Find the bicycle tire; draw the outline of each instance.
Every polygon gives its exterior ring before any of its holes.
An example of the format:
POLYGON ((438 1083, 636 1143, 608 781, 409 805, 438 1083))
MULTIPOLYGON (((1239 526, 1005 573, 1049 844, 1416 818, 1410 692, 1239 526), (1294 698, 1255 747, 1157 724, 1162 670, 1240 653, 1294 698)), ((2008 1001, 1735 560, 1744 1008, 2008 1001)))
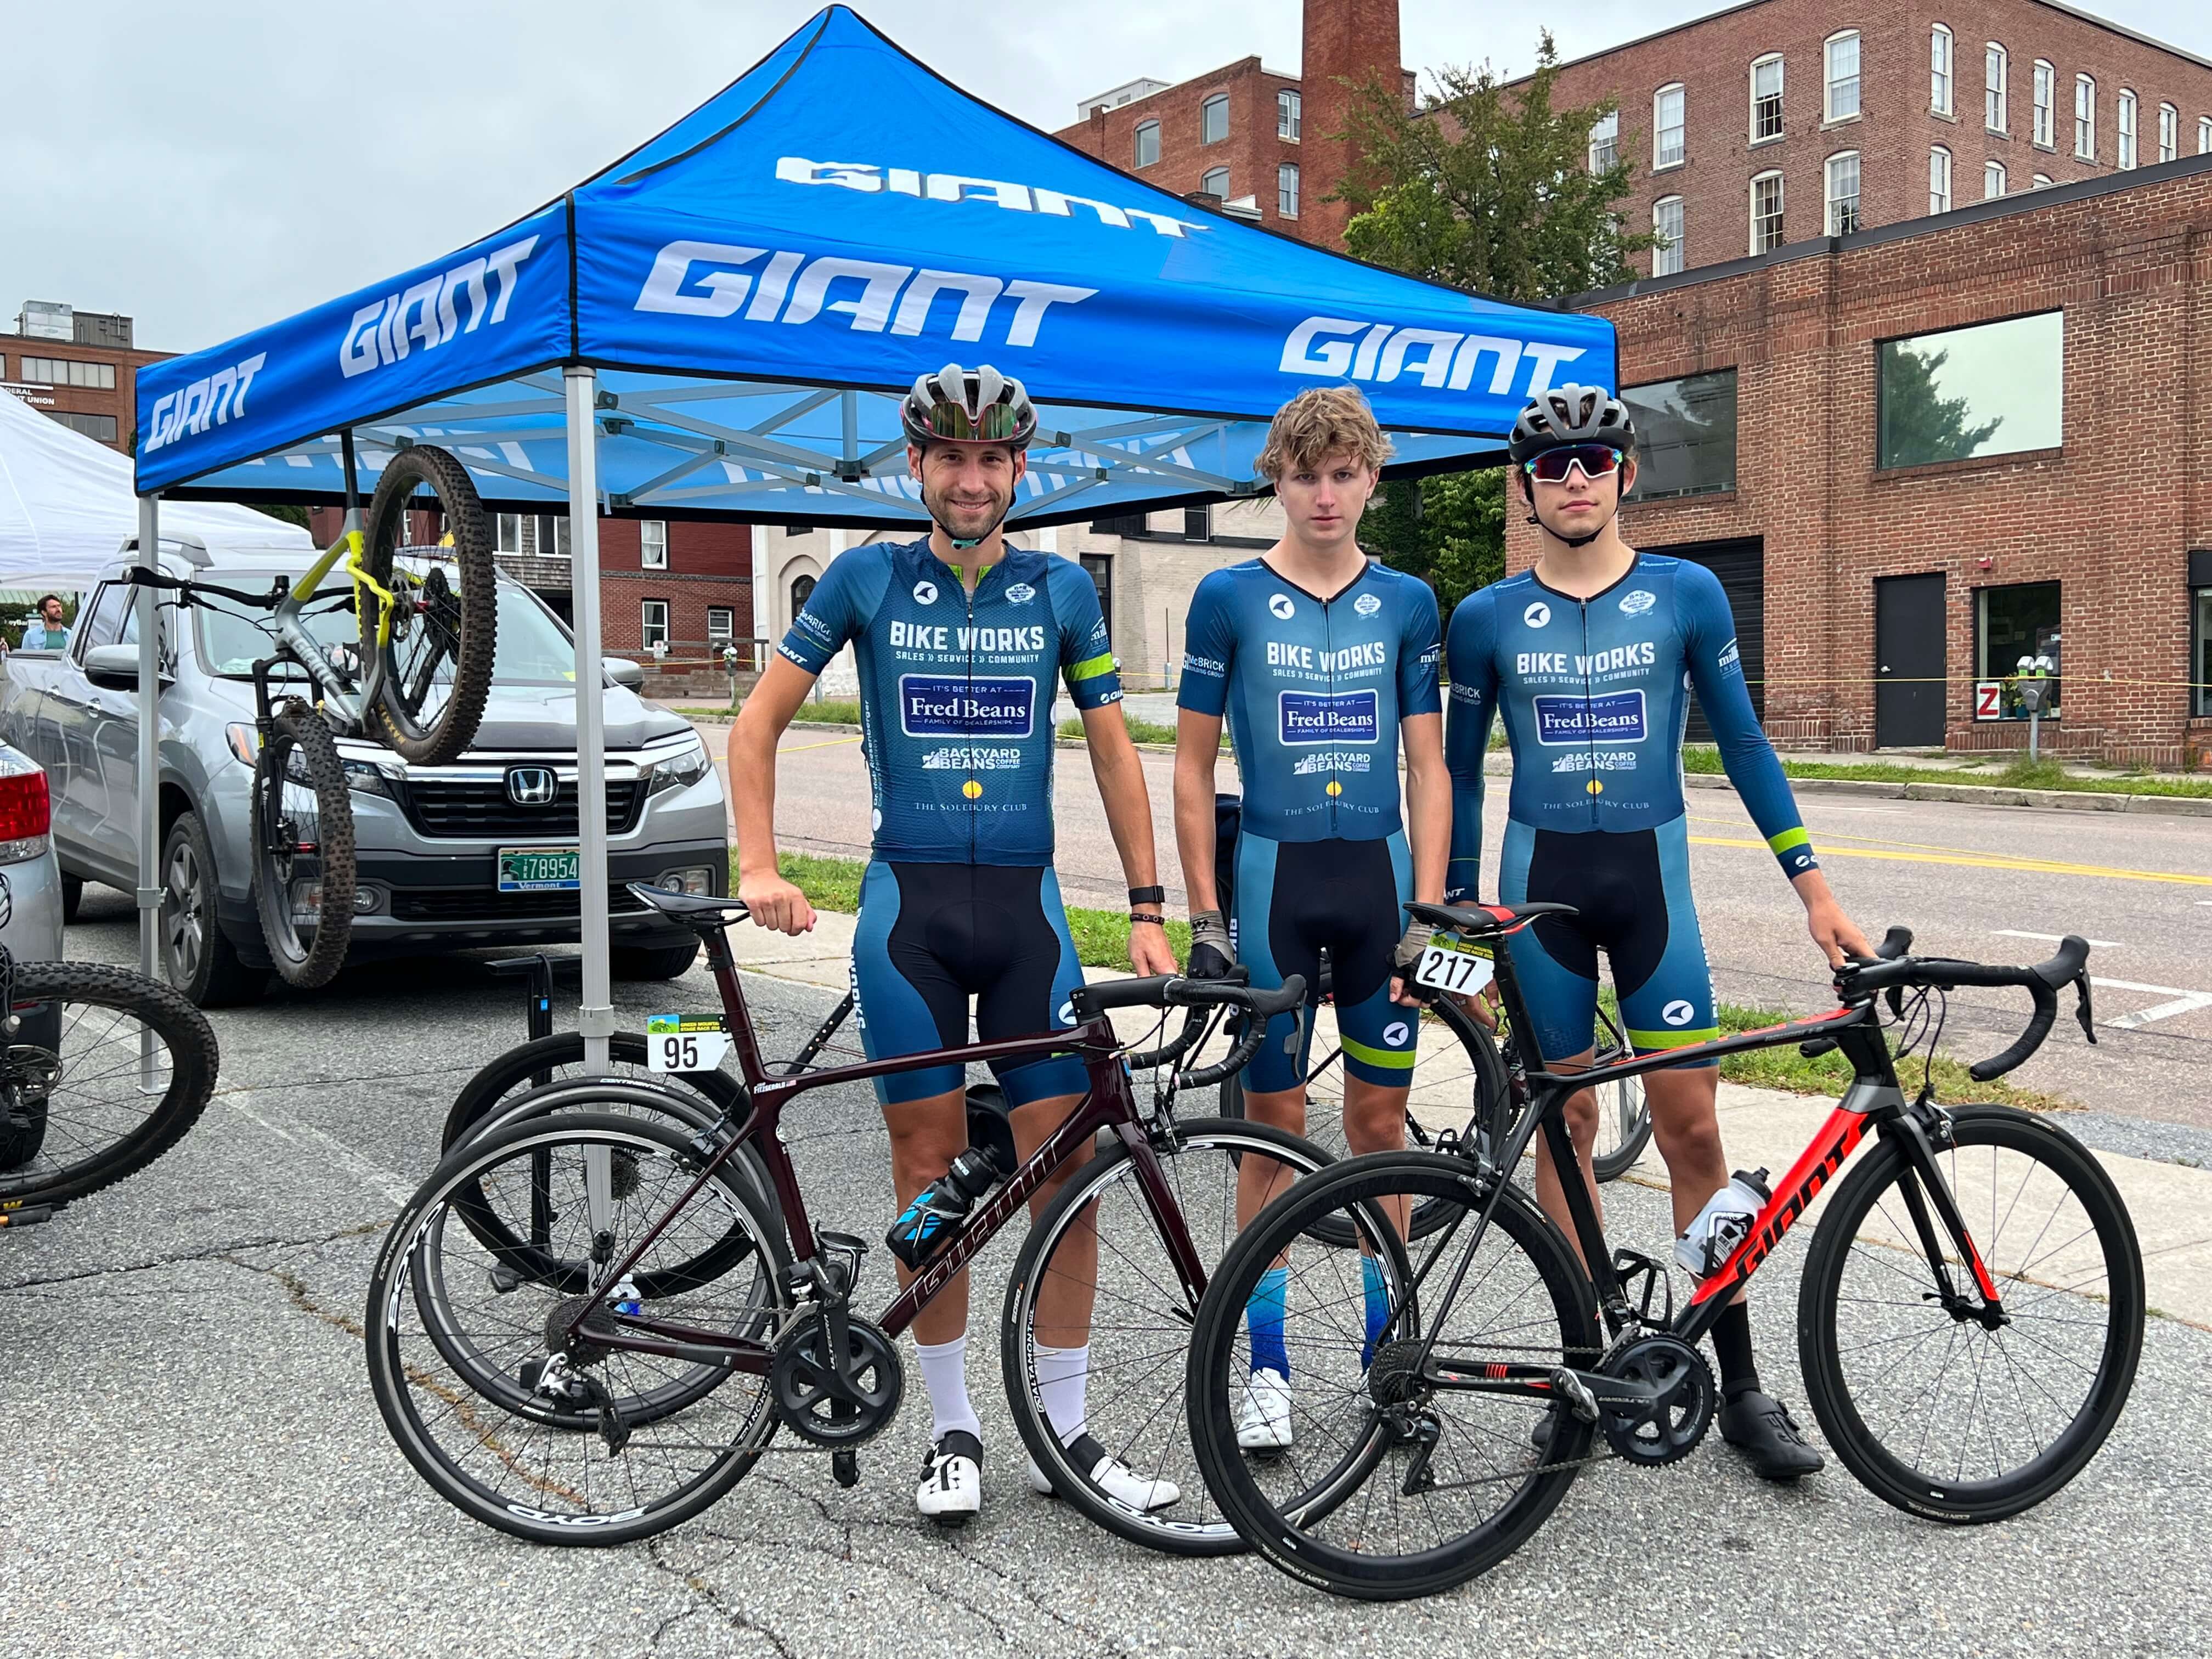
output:
POLYGON ((266 948, 276 969, 288 985, 314 989, 332 979, 346 960, 354 917, 357 870, 349 787, 332 734, 318 711, 295 697, 280 704, 271 715, 272 730, 257 757, 252 787, 252 885, 266 948), (312 794, 315 815, 313 843, 302 843, 287 806, 286 791, 301 788, 312 794), (295 884, 305 879, 320 884, 315 920, 304 938, 293 899, 295 884))
MULTIPOLYGON (((1622 1127, 1619 1144, 1593 1152, 1593 1170, 1599 1182, 1611 1182, 1623 1175, 1638 1161, 1651 1139, 1652 1126, 1649 1101, 1642 1077, 1607 1085, 1600 1091, 1601 1125, 1608 1112, 1622 1127)), ((1619 1027, 1601 1006, 1598 1012, 1594 1062, 1600 1066, 1627 1057, 1632 1053, 1619 1027)))
MULTIPOLYGON (((19 1010, 47 1002, 60 1005, 52 1051, 60 1071, 43 1096, 45 1146, 21 1165, 0 1171, 0 1212, 65 1202, 89 1195, 143 1169, 173 1146, 200 1117, 214 1091, 221 1062, 216 1034, 204 1016, 175 989, 126 969, 83 962, 17 963, 14 974, 13 1006, 19 1010), (78 1088, 138 1069, 137 1042, 108 1031, 76 1053, 77 1066, 72 1073, 70 1038, 83 1022, 70 1016, 72 1007, 107 1009, 155 1033, 167 1053, 168 1077, 158 1097, 141 1113, 134 1104, 125 1110, 137 1121, 109 1144, 70 1163, 50 1162, 58 1138, 67 1139, 73 1116, 56 1091, 72 1084, 78 1088), (120 1062, 125 1070, 88 1075, 84 1067, 89 1055, 126 1041, 130 1049, 100 1063, 120 1062)), ((13 1046, 0 1048, 0 1073, 11 1070, 17 1062, 13 1046)))
POLYGON ((453 557, 453 581, 438 567, 420 584, 429 597, 403 603, 386 638, 379 642, 380 604, 364 603, 360 618, 363 658, 381 662, 368 717, 384 742, 409 762, 435 766, 457 759, 476 738, 490 689, 496 650, 496 575, 489 520, 467 471, 452 453, 435 446, 416 444, 398 452, 383 470, 369 510, 363 564, 375 582, 395 593, 395 550, 406 544, 405 513, 425 486, 436 498, 453 557), (453 664, 451 690, 433 719, 421 717, 439 663, 449 654, 453 664), (421 663, 404 657, 404 643, 435 626, 452 637, 421 663), (410 678, 420 680, 410 699, 410 678))
MULTIPOLYGON (((1462 1158, 1432 1153, 1383 1152, 1346 1161, 1297 1183, 1245 1228, 1209 1284, 1190 1345, 1186 1392, 1192 1440, 1211 1492, 1247 1544, 1288 1576, 1334 1594, 1364 1600, 1404 1600, 1449 1589, 1502 1561, 1534 1534, 1565 1496, 1596 1431, 1570 1413, 1556 1413, 1546 1463, 1528 1468, 1518 1488, 1496 1516, 1446 1542, 1413 1554, 1366 1555, 1315 1534, 1376 1471, 1391 1468, 1389 1430, 1374 1419, 1364 1451, 1356 1450, 1301 1493, 1287 1516, 1261 1490, 1237 1441, 1231 1384, 1248 1300, 1261 1272, 1315 1236, 1327 1211, 1359 1206, 1370 1211, 1364 1227, 1389 1229, 1372 1207, 1380 1194, 1443 1200, 1469 1212, 1485 1201, 1473 1166, 1462 1158)), ((1491 1229, 1526 1259, 1559 1323, 1559 1352, 1594 1358, 1602 1346, 1595 1301, 1586 1276, 1559 1232, 1518 1188, 1508 1184, 1497 1204, 1491 1229)), ((1448 1318, 1450 1311, 1407 1298, 1398 1316, 1420 1328, 1448 1318)), ((1516 1298, 1514 1317, 1523 1332, 1538 1322, 1532 1299, 1516 1298)), ((1393 1276, 1406 1273, 1405 1246, 1391 1237, 1393 1276)), ((1438 1277, 1422 1296, 1431 1299, 1446 1281, 1438 1277)))
MULTIPOLYGON (((366 1303, 367 1359, 373 1393, 388 1431, 416 1472, 453 1507, 490 1527, 533 1541, 604 1547, 631 1541, 680 1524, 717 1502, 757 1462, 777 1425, 764 1376, 721 1367, 717 1397, 733 1384, 757 1396, 738 1415, 728 1443, 705 1446, 697 1419, 683 1419, 685 1440, 665 1444, 655 1436, 660 1419, 635 1425, 659 1468, 675 1469, 675 1453, 706 1451, 708 1461, 662 1497, 639 1501, 634 1470, 626 1490, 611 1467, 632 1448, 608 1449, 593 1413, 514 1391, 516 1410, 477 1387, 483 1372, 461 1371, 451 1381, 434 1370, 425 1352, 406 1353, 405 1315, 417 1304, 407 1282, 424 1228, 436 1220, 457 1185, 483 1179, 495 1165, 543 1149, 604 1147, 668 1162, 671 1185, 690 1182, 700 1163, 681 1134, 649 1121, 588 1114, 532 1121, 465 1143, 439 1165, 404 1208, 380 1248, 366 1303), (586 1475, 582 1486, 526 1472, 520 1463, 534 1447, 550 1462, 571 1453, 586 1475), (459 1451, 449 1455, 426 1419, 418 1391, 460 1420, 459 1451), (488 1486, 461 1462, 470 1455, 509 1472, 537 1502, 488 1486), (522 1425, 520 1447, 507 1444, 483 1419, 485 1406, 522 1425), (596 1490, 612 1507, 595 1510, 590 1466, 595 1447, 604 1455, 596 1490)), ((763 1239, 778 1231, 772 1219, 757 1212, 742 1182, 718 1177, 706 1188, 763 1239)), ((772 1273, 759 1279, 763 1298, 747 1321, 762 1334, 791 1306, 788 1293, 772 1273)))
MULTIPOLYGON (((440 1147, 441 1157, 470 1135, 510 1097, 540 1086, 537 1078, 546 1073, 548 1082, 567 1082, 581 1079, 551 1076, 565 1068, 581 1068, 585 1059, 584 1038, 579 1032, 555 1032, 507 1049, 481 1067, 457 1094, 441 1131, 440 1147)), ((686 1073, 653 1073, 647 1066, 647 1044, 643 1034, 619 1030, 610 1038, 610 1064, 631 1073, 613 1073, 621 1081, 684 1091, 697 1097, 717 1114, 743 1108, 748 1099, 742 1082, 731 1073, 719 1070, 686 1073)))
MULTIPOLYGON (((1905 1149, 1887 1137, 1847 1175, 1829 1199, 1804 1265, 1798 1320, 1801 1362, 1810 1405, 1832 1447, 1862 1484, 1886 1502, 1914 1515, 1960 1525, 2002 1521, 2046 1499, 2071 1480, 2100 1447, 2124 1407, 2140 1356, 2147 1308, 2140 1248, 2124 1203, 2103 1167, 2075 1139, 2048 1121, 2009 1108, 1972 1105, 1949 1113, 1952 1146, 1936 1153, 1973 1236, 1978 1233, 1979 1147, 1990 1147, 1990 1227, 1973 1238, 2010 1314, 2005 1328, 2038 1347, 2063 1355, 2064 1334, 2046 1323, 2039 1330, 2022 1330, 2036 1304, 2085 1287, 2078 1254, 2045 1270, 2075 1280, 2062 1288, 2026 1276, 2028 1269, 2094 1232, 2105 1288, 2068 1297, 2063 1324, 2077 1328, 2101 1306, 2105 1334, 2096 1365, 2069 1362, 2093 1376, 2080 1410, 2021 1468, 1977 1481, 1963 1478, 1976 1406, 1971 1403, 1958 1471, 1946 1477, 1907 1461, 1869 1425, 1853 1389, 1838 1333, 1838 1310, 1848 1302, 1872 1306, 1870 1298, 1846 1296, 1844 1280, 1862 1229, 1879 1210, 1876 1234, 1896 1234, 1901 1210, 1881 1204, 1910 1169, 1905 1149), (2079 1206, 2089 1227, 2069 1239, 2070 1224, 2026 1212, 2028 1176, 2005 1199, 1997 1151, 2008 1149, 2051 1175, 2079 1206), (2002 1237, 2017 1214, 2045 1255, 2011 1263, 2002 1237)), ((1902 1249, 1879 1237, 1881 1282, 1903 1309, 1952 1319, 1935 1299, 1932 1273, 1917 1299, 1889 1278, 1925 1265, 1925 1252, 1908 1237, 1902 1249)), ((1943 1392, 1939 1385, 1922 1385, 1908 1424, 1921 1434, 1916 1457, 1925 1457, 1943 1392)), ((2021 1390, 2014 1348, 1984 1330, 2012 1378, 2008 1392, 2033 1413, 2039 1384, 2021 1390)), ((1944 1339, 1946 1359, 1961 1340, 1971 1349, 1978 1326, 1969 1319, 1942 1326, 1928 1322, 1944 1339)), ((1886 1337, 1882 1376, 1900 1365, 1895 1334, 1886 1337)), ((1980 1401, 1982 1369, 1976 1359, 1972 1400, 1980 1401)), ((1994 1423, 1985 1437, 1996 1447, 1994 1423)))
MULTIPOLYGON (((1062 1498, 1087 1519, 1130 1542, 1178 1556, 1206 1557, 1240 1553, 1245 1547, 1227 1519, 1191 1520, 1209 1501, 1194 1468, 1176 1458, 1176 1443, 1187 1434, 1187 1413, 1154 1410, 1140 1420, 1148 1430, 1164 1415, 1167 1441, 1156 1455, 1141 1451, 1115 1428, 1097 1422, 1094 1399, 1091 1425, 1110 1443, 1104 1448, 1147 1479, 1180 1476, 1184 1495, 1178 1504, 1154 1515, 1139 1514, 1115 1502, 1089 1480, 1053 1431, 1036 1384, 1031 1336, 1037 1291, 1052 1273, 1055 1252, 1082 1211, 1097 1206, 1109 1187, 1135 1178, 1137 1167, 1127 1146, 1117 1140, 1079 1167, 1028 1231, 1008 1283, 1001 1314, 1001 1370, 1009 1404, 1025 1448, 1062 1498)), ((1172 1181, 1176 1160, 1201 1151, 1227 1150, 1232 1161, 1255 1155, 1279 1160, 1307 1176, 1329 1164, 1328 1155, 1312 1144, 1265 1124, 1215 1119, 1178 1122, 1172 1145, 1156 1147, 1172 1181)), ((1170 1304, 1182 1293, 1160 1242, 1158 1273, 1137 1272, 1147 1290, 1170 1304)), ((1151 1368, 1166 1352, 1154 1335, 1145 1337, 1146 1370, 1133 1387, 1151 1380, 1151 1368)), ((1110 1325, 1132 1318, 1135 1298, 1115 1293, 1110 1325)), ((1170 1305, 1166 1317, 1188 1333, 1196 1309, 1170 1305)), ((1206 1250, 1199 1224, 1184 1202, 1186 1228, 1203 1258, 1206 1250)), ((1165 1374, 1170 1396, 1180 1394, 1183 1367, 1175 1363, 1165 1374)), ((1100 1371, 1128 1370, 1130 1364, 1108 1358, 1100 1371)), ((1150 1221, 1148 1204, 1139 1211, 1150 1221)))

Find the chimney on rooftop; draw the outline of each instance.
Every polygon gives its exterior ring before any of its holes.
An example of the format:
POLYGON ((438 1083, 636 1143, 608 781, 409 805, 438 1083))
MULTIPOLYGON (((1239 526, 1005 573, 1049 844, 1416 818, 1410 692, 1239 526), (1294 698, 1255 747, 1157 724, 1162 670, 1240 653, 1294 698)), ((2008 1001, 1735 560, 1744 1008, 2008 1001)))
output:
POLYGON ((1398 0, 1303 0, 1302 140, 1303 233, 1311 240, 1340 249, 1351 210, 1346 203, 1324 199, 1335 192, 1350 167, 1350 145, 1334 136, 1346 131, 1352 102, 1352 88, 1379 79, 1394 85, 1402 76, 1398 0))

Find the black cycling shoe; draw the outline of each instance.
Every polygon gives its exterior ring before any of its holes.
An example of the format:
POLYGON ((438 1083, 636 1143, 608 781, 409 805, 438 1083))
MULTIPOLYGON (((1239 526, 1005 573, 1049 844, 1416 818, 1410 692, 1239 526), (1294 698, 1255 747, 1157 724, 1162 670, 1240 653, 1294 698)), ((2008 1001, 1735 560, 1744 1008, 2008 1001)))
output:
POLYGON ((1825 1459, 1805 1439, 1787 1408, 1767 1395, 1754 1389, 1744 1392, 1726 1401, 1718 1415, 1722 1437, 1741 1452, 1756 1474, 1770 1481, 1787 1484, 1825 1468, 1825 1459))

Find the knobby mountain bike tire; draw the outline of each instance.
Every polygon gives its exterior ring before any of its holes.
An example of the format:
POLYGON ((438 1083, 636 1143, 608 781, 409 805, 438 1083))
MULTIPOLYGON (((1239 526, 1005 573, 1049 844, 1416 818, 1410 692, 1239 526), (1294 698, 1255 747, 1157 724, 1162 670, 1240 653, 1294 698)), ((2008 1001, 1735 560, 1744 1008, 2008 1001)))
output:
POLYGON ((332 979, 346 960, 355 911, 357 866, 349 783, 331 732, 316 710, 295 697, 279 705, 271 716, 272 729, 257 758, 252 788, 252 884, 264 937, 273 966, 288 984, 302 988, 318 988, 332 979))
POLYGON ((205 1017, 176 990, 125 969, 85 963, 16 963, 13 980, 13 1011, 24 1020, 17 1032, 0 1040, 0 1119, 40 1118, 42 1133, 26 1155, 0 1171, 0 1214, 85 1197, 143 1169, 173 1146, 201 1115, 214 1091, 220 1065, 216 1038, 205 1017))
MULTIPOLYGON (((1936 1163, 1998 1293, 2005 1321, 1993 1328, 1948 1308, 1912 1211, 1912 1195, 1926 1196, 1917 1164, 1889 1137, 1859 1161, 1829 1197, 1802 1270, 1798 1321, 1801 1360, 1810 1405, 1831 1445, 1863 1485, 1887 1502, 1914 1515, 1958 1524, 2002 1521, 2048 1498, 2075 1476, 2103 1443, 2124 1408, 2141 1353, 2147 1302, 2139 1243, 2118 1189, 2093 1155, 2055 1124, 2009 1108, 1970 1105, 1949 1112, 1952 1146, 1935 1150, 1936 1163)), ((1946 1277, 1976 1302, 1973 1273, 1936 1220, 1946 1277)))
MULTIPOLYGON (((1242 1551, 1243 1544, 1207 1492, 1188 1441, 1182 1356, 1197 1309, 1180 1283, 1128 1149, 1117 1140, 1076 1170, 1028 1233, 1006 1287, 1001 1324, 1001 1373, 1023 1443, 1059 1493, 1089 1520, 1127 1540, 1176 1555, 1213 1556, 1242 1551), (1042 1397, 1036 1357, 1040 1291, 1071 1281, 1071 1268, 1085 1247, 1079 1227, 1087 1219, 1098 1238, 1097 1272, 1088 1283, 1095 1311, 1088 1332, 1087 1435, 1146 1483, 1171 1482, 1181 1490, 1176 1502, 1147 1512, 1125 1506, 1090 1481, 1091 1470, 1054 1434, 1042 1397)), ((1328 1165, 1328 1155, 1310 1143, 1261 1123, 1218 1120, 1179 1121, 1171 1142, 1154 1147, 1201 1265, 1211 1273, 1237 1234, 1236 1194, 1239 1176, 1251 1160, 1280 1163, 1295 1181, 1328 1165)))
POLYGON ((491 685, 496 645, 496 580, 490 520, 465 468, 448 451, 417 443, 394 454, 380 477, 369 511, 363 564, 375 581, 398 599, 389 629, 380 627, 381 605, 364 590, 360 615, 363 657, 381 664, 368 721, 385 743, 411 763, 434 766, 457 759, 475 739, 491 685), (422 510, 427 489, 441 526, 434 547, 414 547, 409 534, 407 512, 422 510), (401 548, 410 549, 406 565, 394 560, 401 548))

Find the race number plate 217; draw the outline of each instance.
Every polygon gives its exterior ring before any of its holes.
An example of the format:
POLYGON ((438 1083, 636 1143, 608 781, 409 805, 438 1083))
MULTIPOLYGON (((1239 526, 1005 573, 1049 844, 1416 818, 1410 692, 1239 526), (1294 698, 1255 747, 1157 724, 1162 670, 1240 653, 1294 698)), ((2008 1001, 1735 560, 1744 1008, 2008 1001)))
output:
POLYGON ((647 1025, 647 1069, 659 1073, 693 1073, 716 1069, 730 1048, 731 1039, 719 1015, 685 1015, 672 1013, 648 1016, 647 1025))
POLYGON ((1450 943, 1432 944, 1425 950, 1413 974, 1416 982, 1429 988, 1461 995, 1474 994, 1488 984, 1493 976, 1493 964, 1487 954, 1477 954, 1473 947, 1450 943))

